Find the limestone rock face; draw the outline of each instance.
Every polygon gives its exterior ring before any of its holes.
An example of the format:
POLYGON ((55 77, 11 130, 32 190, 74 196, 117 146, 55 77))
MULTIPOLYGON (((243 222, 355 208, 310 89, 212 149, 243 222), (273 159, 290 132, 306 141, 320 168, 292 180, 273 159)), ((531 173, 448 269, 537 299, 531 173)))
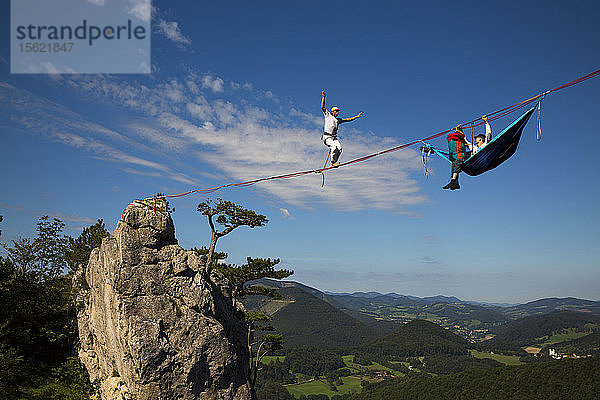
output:
POLYGON ((246 328, 240 317, 227 282, 220 273, 213 271, 209 279, 197 255, 178 246, 171 217, 164 207, 150 207, 132 204, 128 206, 111 237, 103 240, 101 247, 94 250, 86 267, 81 268, 73 278, 78 289, 78 325, 81 345, 79 355, 89 372, 92 381, 100 379, 102 399, 166 400, 171 399, 254 399, 249 386, 249 356, 246 344, 246 328))

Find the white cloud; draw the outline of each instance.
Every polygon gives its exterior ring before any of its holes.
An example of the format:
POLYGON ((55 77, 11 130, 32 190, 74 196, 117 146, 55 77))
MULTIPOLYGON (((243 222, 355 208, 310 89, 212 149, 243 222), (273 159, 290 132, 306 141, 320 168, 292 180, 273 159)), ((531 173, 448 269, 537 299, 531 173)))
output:
POLYGON ((269 90, 264 93, 265 98, 269 99, 277 103, 279 102, 279 98, 273 93, 269 90))
POLYGON ((137 169, 127 168, 125 167, 120 169, 123 170, 121 171, 131 174, 146 176, 155 177, 161 177, 160 173, 145 171, 135 170, 137 169))
MULTIPOLYGON (((137 171, 148 170, 187 184, 197 186, 200 179, 211 178, 211 182, 203 184, 200 188, 319 168, 323 166, 328 150, 320 140, 321 117, 294 109, 289 115, 257 107, 242 101, 210 100, 202 95, 200 88, 219 92, 223 87, 223 79, 205 74, 202 78, 191 75, 180 79, 148 84, 130 83, 111 76, 71 77, 60 82, 109 104, 118 104, 146 117, 126 124, 122 132, 116 133, 110 130, 100 135, 101 127, 94 127, 95 139, 81 137, 75 129, 55 138, 71 145, 84 148, 103 158, 118 162, 137 171), (139 155, 137 151, 129 150, 127 154, 104 140, 138 143, 148 152, 153 151, 163 159, 173 160, 166 164, 139 155), (209 166, 208 171, 188 167, 198 163, 209 166), (173 165, 184 156, 189 158, 176 169, 173 165)), ((410 206, 430 201, 420 191, 420 184, 410 175, 423 169, 415 149, 405 149, 360 163, 325 172, 325 188, 321 187, 322 175, 311 173, 291 180, 283 179, 264 182, 247 190, 259 190, 288 204, 304 208, 325 206, 339 210, 354 211, 369 208, 411 214, 410 206)), ((342 162, 380 151, 400 144, 397 140, 358 132, 344 126, 340 134, 343 149, 342 162)))
POLYGON ((291 215, 288 209, 284 208, 280 208, 279 210, 284 218, 291 218, 291 215))
MULTIPOLYGON (((129 15, 142 21, 146 23, 150 23, 151 13, 151 0, 127 0, 127 4, 125 10, 129 15)), ((94 1, 100 1, 104 2, 104 0, 91 0, 94 1)))
POLYGON ((167 38, 180 45, 190 45, 192 40, 182 34, 180 27, 178 23, 174 21, 168 22, 160 18, 156 24, 157 30, 167 38))
POLYGON ((202 78, 202 86, 203 88, 207 88, 213 91, 214 92, 220 92, 218 93, 224 92, 224 82, 221 78, 217 77, 214 77, 207 75, 202 78))
POLYGON ((62 67, 66 71, 73 73, 74 71, 70 68, 62 66, 60 68, 52 63, 47 61, 43 61, 39 63, 31 63, 27 64, 24 68, 28 73, 41 74, 60 74, 62 67))
POLYGON ((58 212, 43 212, 43 211, 39 213, 46 213, 48 216, 53 217, 59 219, 64 222, 68 222, 72 223, 75 222, 82 223, 80 222, 86 223, 94 224, 97 221, 91 218, 83 217, 71 214, 69 215, 58 212))
POLYGON ((297 117, 302 119, 314 126, 319 126, 323 124, 323 120, 322 113, 319 117, 319 115, 306 113, 302 111, 295 109, 297 108, 292 107, 289 112, 288 115, 291 117, 297 117))
POLYGON ((99 6, 104 6, 105 4, 105 0, 88 0, 86 1, 94 5, 99 6))
POLYGON ((190 112, 193 117, 198 118, 204 120, 208 120, 212 118, 214 114, 213 110, 211 106, 204 97, 200 97, 195 98, 194 102, 191 102, 186 105, 187 110, 190 112))

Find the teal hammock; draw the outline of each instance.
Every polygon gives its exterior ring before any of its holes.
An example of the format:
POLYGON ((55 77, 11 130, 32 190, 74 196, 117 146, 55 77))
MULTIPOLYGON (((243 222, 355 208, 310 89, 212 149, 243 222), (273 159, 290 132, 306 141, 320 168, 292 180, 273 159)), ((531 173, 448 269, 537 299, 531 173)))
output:
MULTIPOLYGON (((536 105, 527 111, 499 134, 492 139, 488 144, 475 154, 466 159, 462 166, 462 171, 471 176, 476 176, 495 168, 512 156, 516 152, 522 132, 524 128, 536 108, 536 105)), ((448 152, 437 149, 430 145, 426 145, 425 150, 432 151, 451 163, 448 157, 448 152)))

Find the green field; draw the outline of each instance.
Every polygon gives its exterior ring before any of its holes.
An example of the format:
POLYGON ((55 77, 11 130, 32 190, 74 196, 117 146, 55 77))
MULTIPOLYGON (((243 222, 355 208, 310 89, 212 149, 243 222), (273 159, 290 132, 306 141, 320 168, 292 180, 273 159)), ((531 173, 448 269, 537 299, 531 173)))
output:
MULTIPOLYGON (((367 377, 374 371, 389 371, 398 377, 403 375, 398 372, 374 362, 367 366, 354 363, 354 355, 347 355, 342 357, 347 368, 351 369, 354 375, 341 378, 343 385, 336 386, 337 391, 333 391, 325 379, 311 379, 302 383, 283 385, 293 396, 298 397, 302 395, 319 394, 325 394, 331 397, 336 394, 356 393, 361 392, 362 388, 361 384, 361 380, 365 380, 371 382, 375 382, 381 380, 371 377, 367 377), (358 376, 362 373, 368 375, 364 377, 358 376)), ((270 356, 265 361, 265 363, 274 361, 277 357, 275 356, 270 356)), ((308 378, 303 376, 301 377, 297 375, 300 378, 308 378)), ((283 361, 282 356, 279 360, 283 361)))
POLYGON ((551 345, 569 340, 577 339, 589 334, 589 332, 576 332, 572 329, 571 329, 566 333, 555 334, 551 336, 545 341, 538 344, 538 346, 542 347, 547 345, 551 345))
POLYGON ((510 356, 476 351, 471 349, 470 351, 473 356, 477 358, 489 358, 497 361, 506 365, 519 365, 524 364, 519 360, 519 356, 510 356))
POLYGON ((269 365, 277 359, 279 359, 280 362, 282 362, 285 360, 285 356, 264 356, 261 360, 262 363, 268 365, 269 365))
POLYGON ((359 378, 350 376, 351 377, 342 377, 343 385, 337 386, 336 385, 337 391, 332 391, 324 379, 322 380, 312 380, 312 381, 299 384, 284 385, 291 394, 296 397, 300 397, 301 395, 320 394, 325 394, 331 397, 336 394, 342 394, 360 392, 362 389, 359 378))
POLYGON ((390 368, 386 367, 375 362, 372 362, 370 365, 366 366, 354 363, 353 360, 355 355, 347 355, 342 357, 347 367, 351 369, 354 373, 358 373, 361 371, 369 372, 370 371, 388 371, 392 373, 397 376, 403 376, 403 374, 390 368))

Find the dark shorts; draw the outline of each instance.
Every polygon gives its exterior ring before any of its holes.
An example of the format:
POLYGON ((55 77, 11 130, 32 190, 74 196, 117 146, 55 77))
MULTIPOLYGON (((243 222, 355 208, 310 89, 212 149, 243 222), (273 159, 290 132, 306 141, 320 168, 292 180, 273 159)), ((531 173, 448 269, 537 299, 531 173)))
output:
POLYGON ((462 160, 454 160, 452 163, 451 172, 452 174, 456 173, 460 173, 462 170, 462 166, 464 162, 464 160, 460 159, 462 160))

